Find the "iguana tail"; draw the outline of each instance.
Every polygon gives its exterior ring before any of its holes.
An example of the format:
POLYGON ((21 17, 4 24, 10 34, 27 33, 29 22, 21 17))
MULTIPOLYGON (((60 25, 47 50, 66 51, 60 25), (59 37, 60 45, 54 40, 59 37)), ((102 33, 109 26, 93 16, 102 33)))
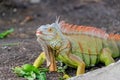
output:
POLYGON ((109 33, 109 39, 115 41, 115 42, 117 45, 119 52, 119 58, 120 56, 120 34, 115 34, 111 33, 110 35, 109 33))

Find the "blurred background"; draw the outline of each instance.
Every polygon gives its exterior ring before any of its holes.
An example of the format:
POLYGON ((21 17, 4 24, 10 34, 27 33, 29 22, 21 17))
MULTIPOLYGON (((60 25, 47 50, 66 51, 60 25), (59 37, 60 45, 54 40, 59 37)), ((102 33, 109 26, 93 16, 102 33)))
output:
POLYGON ((120 1, 118 0, 111 0, 113 1, 105 0, 0 0, 0 31, 1 31, 10 27, 14 27, 17 31, 17 33, 15 33, 14 37, 20 37, 22 33, 23 34, 27 37, 34 37, 34 35, 33 34, 38 25, 51 23, 55 22, 57 16, 59 16, 62 18, 59 20, 65 20, 65 21, 73 24, 82 25, 86 25, 98 27, 103 29, 109 32, 113 32, 115 33, 120 32, 120 1), (19 32, 20 34, 17 34, 19 32))
MULTIPOLYGON (((0 33, 9 29, 14 29, 14 32, 2 39, 0 39, 0 79, 3 80, 22 80, 15 76, 10 69, 15 66, 20 65, 27 63, 32 63, 39 54, 40 51, 41 53, 41 48, 38 44, 36 40, 35 32, 39 25, 45 24, 49 24, 55 22, 56 18, 56 17, 60 16, 60 19, 72 24, 81 25, 92 26, 100 28, 108 32, 109 33, 120 33, 120 0, 0 0, 0 33), (10 47, 9 44, 13 44, 10 47), (19 45, 16 44, 19 43, 19 45)), ((50 73, 50 76, 48 73, 48 77, 52 76, 56 76, 51 74, 50 73)), ((49 80, 53 80, 53 79, 48 78, 49 80)), ((58 80, 55 78, 54 80, 58 80)), ((70 70, 72 73, 71 69, 70 70)))

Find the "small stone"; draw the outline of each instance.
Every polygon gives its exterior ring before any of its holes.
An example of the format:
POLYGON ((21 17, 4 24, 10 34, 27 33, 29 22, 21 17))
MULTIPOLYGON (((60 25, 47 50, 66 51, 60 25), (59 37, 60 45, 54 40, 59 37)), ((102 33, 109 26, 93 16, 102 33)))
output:
POLYGON ((27 34, 21 33, 20 36, 20 38, 28 38, 29 36, 27 34))
POLYGON ((15 8, 14 7, 13 12, 17 12, 17 9, 15 8))
POLYGON ((3 12, 2 15, 3 16, 5 16, 7 14, 3 12))
POLYGON ((42 0, 30 0, 31 3, 38 3, 42 0))

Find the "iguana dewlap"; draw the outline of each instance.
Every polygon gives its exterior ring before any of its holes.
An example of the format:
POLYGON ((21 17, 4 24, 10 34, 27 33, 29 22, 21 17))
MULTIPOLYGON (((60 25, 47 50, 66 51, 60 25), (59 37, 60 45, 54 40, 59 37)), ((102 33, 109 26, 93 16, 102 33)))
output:
POLYGON ((113 58, 119 57, 120 59, 120 35, 118 34, 108 34, 104 31, 100 29, 93 27, 83 26, 79 26, 66 23, 63 21, 59 23, 57 21, 54 23, 45 25, 41 25, 37 30, 36 32, 37 40, 41 45, 42 47, 44 52, 39 56, 39 60, 36 60, 34 64, 34 66, 39 67, 44 61, 46 57, 47 63, 48 67, 49 65, 50 71, 56 71, 56 61, 58 60, 63 62, 69 66, 77 68, 77 75, 81 74, 85 72, 85 67, 93 66, 99 62, 103 62, 106 65, 108 65, 114 62, 114 60, 113 58))

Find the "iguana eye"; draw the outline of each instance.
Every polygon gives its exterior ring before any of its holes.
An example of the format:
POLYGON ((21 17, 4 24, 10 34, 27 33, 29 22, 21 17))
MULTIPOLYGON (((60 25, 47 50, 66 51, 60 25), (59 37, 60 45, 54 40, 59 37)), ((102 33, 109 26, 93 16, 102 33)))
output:
POLYGON ((52 32, 53 31, 52 28, 48 28, 48 32, 52 32))

